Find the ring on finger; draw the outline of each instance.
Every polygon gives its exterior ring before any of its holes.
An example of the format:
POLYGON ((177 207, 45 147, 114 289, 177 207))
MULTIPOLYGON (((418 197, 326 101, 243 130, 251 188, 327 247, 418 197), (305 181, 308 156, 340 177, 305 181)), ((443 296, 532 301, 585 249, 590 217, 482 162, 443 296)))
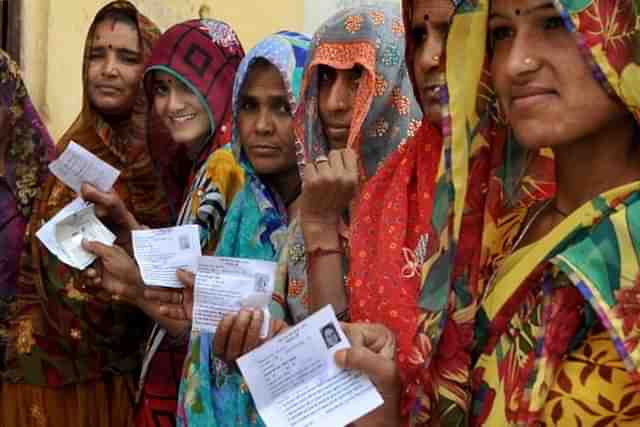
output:
POLYGON ((329 160, 326 156, 322 155, 320 155, 313 161, 317 164, 328 162, 329 162, 329 160))

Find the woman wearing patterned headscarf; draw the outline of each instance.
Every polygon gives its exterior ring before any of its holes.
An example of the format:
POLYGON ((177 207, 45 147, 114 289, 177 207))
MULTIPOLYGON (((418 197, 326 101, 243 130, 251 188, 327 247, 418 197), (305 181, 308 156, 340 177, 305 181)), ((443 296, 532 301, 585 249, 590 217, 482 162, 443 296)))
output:
MULTIPOLYGON (((479 89, 480 96, 487 100, 494 119, 491 127, 476 137, 491 142, 493 156, 486 204, 480 287, 484 293, 476 323, 476 356, 472 380, 473 400, 472 423, 476 425, 635 425, 640 421, 638 383, 640 372, 640 330, 637 297, 640 266, 637 216, 640 209, 640 149, 638 143, 638 42, 640 10, 636 1, 622 0, 561 1, 557 2, 496 0, 479 4, 456 17, 460 23, 479 29, 471 36, 453 31, 452 42, 482 51, 488 45, 486 62, 481 56, 468 59, 469 70, 480 71, 485 61, 494 93, 479 89)), ((456 116, 454 111, 453 120, 472 122, 478 115, 469 113, 456 116)), ((452 90, 468 87, 458 79, 449 80, 452 90)))
MULTIPOLYGON (((245 169, 245 185, 234 200, 225 219, 222 237, 216 251, 217 256, 245 258, 273 261, 281 259, 287 239, 287 229, 292 217, 296 215, 300 185, 293 131, 292 116, 298 103, 298 95, 310 39, 297 33, 281 32, 267 38, 256 45, 242 61, 234 83, 232 139, 233 152, 245 169)), ((225 352, 214 354, 212 334, 194 332, 191 338, 190 351, 186 361, 180 393, 178 419, 181 425, 198 426, 233 426, 262 425, 247 388, 232 361, 222 361, 225 352)), ((269 309, 275 319, 291 319, 287 305, 287 288, 284 280, 279 279, 269 309)), ((240 316, 258 319, 257 314, 242 312, 240 316)))
MULTIPOLYGON (((243 184, 243 172, 228 146, 231 134, 231 101, 234 78, 244 52, 234 30, 225 23, 209 19, 187 21, 173 26, 162 35, 155 45, 145 71, 145 86, 155 117, 170 134, 173 142, 187 152, 192 162, 190 177, 176 176, 181 181, 186 181, 189 188, 177 220, 177 225, 194 224, 199 225, 201 246, 204 254, 211 254, 217 245, 224 216, 231 201, 243 184)), ((103 261, 103 273, 97 282, 119 299, 139 307, 157 322, 149 338, 139 385, 141 396, 136 421, 139 426, 171 425, 175 419, 178 385, 187 348, 186 341, 190 328, 189 322, 175 322, 163 316, 158 309, 161 305, 151 299, 145 299, 143 284, 135 261, 120 248, 110 247, 94 242, 86 244, 87 249, 99 255, 103 261)), ((182 298, 182 292, 148 291, 169 298, 182 298)), ((110 195, 96 193, 105 200, 110 195)))
MULTIPOLYGON (((47 176, 47 166, 54 153, 53 143, 31 101, 17 64, 4 52, 0 50, 0 377, 5 371, 5 353, 9 331, 9 307, 15 302, 18 271, 20 255, 24 247, 26 228, 32 214, 38 188, 47 176)), ((1 393, 0 398, 0 408, 2 404, 1 393)))
MULTIPOLYGON (((2 396, 11 396, 11 400, 3 400, 0 417, 7 425, 84 426, 128 425, 132 421, 133 401, 131 392, 135 373, 139 366, 139 350, 144 334, 144 320, 136 310, 116 302, 103 292, 86 287, 89 283, 79 272, 63 264, 34 237, 38 228, 74 199, 76 194, 53 176, 49 176, 40 189, 40 195, 31 215, 27 245, 22 261, 15 302, 11 306, 10 331, 2 396)), ((159 30, 127 1, 115 1, 100 10, 90 28, 84 51, 83 77, 84 99, 81 113, 56 147, 61 153, 72 140, 122 172, 114 188, 139 221, 152 226, 167 225, 170 219, 166 194, 158 181, 145 139, 147 107, 141 81, 143 67, 159 34, 159 30)))
MULTIPOLYGON (((349 245, 349 225, 353 207, 359 203, 358 187, 374 176, 387 157, 398 150, 419 128, 422 113, 414 97, 404 59, 404 27, 397 5, 364 6, 339 12, 320 27, 313 40, 309 64, 306 68, 302 96, 305 101, 297 114, 297 136, 302 143, 306 165, 304 172, 304 188, 301 205, 301 222, 296 243, 290 248, 295 267, 290 269, 291 287, 305 290, 308 275, 311 306, 314 310, 330 303, 342 317, 348 317, 347 293, 355 290, 345 286, 344 276, 352 261, 346 253, 349 245)), ((360 254, 360 246, 368 243, 351 240, 360 254)), ((352 246, 351 257, 356 256, 352 246)))
MULTIPOLYGON (((452 108, 453 139, 491 142, 492 159, 484 220, 480 305, 476 320, 476 351, 472 363, 470 419, 471 425, 636 425, 638 421, 639 334, 638 273, 640 269, 637 220, 640 196, 640 155, 638 147, 637 41, 639 9, 635 1, 601 0, 566 2, 495 0, 462 3, 449 36, 448 52, 474 52, 460 57, 458 62, 474 79, 447 72, 452 108), (461 102, 463 94, 482 101, 473 104, 461 102)), ((432 418, 421 404, 413 406, 413 425, 426 425, 432 418)))

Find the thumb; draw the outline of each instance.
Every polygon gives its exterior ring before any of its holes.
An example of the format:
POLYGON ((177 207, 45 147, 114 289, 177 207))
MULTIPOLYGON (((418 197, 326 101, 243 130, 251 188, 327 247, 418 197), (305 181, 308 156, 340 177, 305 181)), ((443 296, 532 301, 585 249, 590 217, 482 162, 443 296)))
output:
POLYGON ((92 253, 100 258, 104 258, 110 255, 114 249, 113 247, 104 244, 96 241, 89 241, 83 238, 82 243, 82 248, 88 252, 92 253))
POLYGON ((195 274, 186 270, 181 269, 177 270, 176 275, 179 281, 183 284, 185 288, 189 289, 194 287, 195 278, 195 274))

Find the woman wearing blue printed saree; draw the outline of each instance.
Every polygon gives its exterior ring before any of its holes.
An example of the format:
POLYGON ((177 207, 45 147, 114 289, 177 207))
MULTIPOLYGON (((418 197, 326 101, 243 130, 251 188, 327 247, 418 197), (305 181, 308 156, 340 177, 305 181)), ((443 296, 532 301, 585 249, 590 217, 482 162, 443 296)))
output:
MULTIPOLYGON (((281 32, 266 38, 250 51, 241 64, 234 83, 233 101, 232 148, 236 157, 245 169, 245 184, 234 200, 225 219, 222 236, 216 251, 216 256, 221 256, 278 261, 287 238, 287 228, 291 218, 295 213, 301 184, 298 169, 292 122, 292 115, 297 105, 301 80, 310 39, 297 33, 281 32)), ((186 361, 180 391, 178 421, 180 425, 199 426, 237 426, 262 425, 247 388, 236 367, 214 354, 212 334, 193 332, 189 352, 186 361)), ((275 319, 290 319, 286 302, 287 296, 286 280, 279 278, 269 310, 275 319)), ((256 318, 257 314, 249 312, 247 316, 256 318)))

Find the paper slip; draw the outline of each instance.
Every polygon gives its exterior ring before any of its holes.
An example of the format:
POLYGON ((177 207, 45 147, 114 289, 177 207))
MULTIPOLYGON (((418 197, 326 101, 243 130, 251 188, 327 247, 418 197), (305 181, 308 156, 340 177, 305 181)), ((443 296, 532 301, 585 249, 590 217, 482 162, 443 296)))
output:
POLYGON ((334 354, 339 350, 349 348, 350 344, 339 323, 331 306, 327 306, 302 322, 253 351, 239 358, 237 362, 256 404, 259 413, 268 427, 305 427, 344 426, 360 418, 384 403, 382 398, 369 378, 360 373, 339 368, 334 361, 334 354))
POLYGON ((141 272, 144 283, 148 285, 175 288, 183 288, 176 276, 177 270, 181 268, 196 273, 198 259, 201 255, 201 247, 199 237, 199 227, 195 225, 184 225, 175 227, 132 231, 133 252, 141 272))
POLYGON ((88 183, 94 186, 101 191, 106 192, 112 188, 120 173, 117 169, 102 160, 81 146, 72 141, 61 155, 49 165, 50 171, 61 181, 76 192, 80 193, 80 188, 83 183, 88 183))
POLYGON ((79 270, 84 270, 96 259, 95 255, 84 250, 81 245, 83 239, 90 241, 95 241, 111 246, 117 237, 99 221, 95 214, 95 209, 94 205, 89 205, 77 211, 73 212, 60 221, 55 226, 55 238, 59 247, 61 248, 69 265, 79 270))
POLYGON ((58 243, 55 233, 56 224, 71 214, 77 212, 90 205, 90 203, 86 202, 80 198, 77 198, 61 210, 37 231, 36 235, 46 248, 60 260, 67 265, 71 265, 72 261, 66 254, 63 248, 58 243))
POLYGON ((239 312, 243 307, 263 309, 264 318, 261 336, 266 338, 270 321, 268 306, 271 300, 275 282, 277 263, 257 260, 219 257, 200 257, 195 282, 193 317, 193 329, 215 333, 218 324, 226 314, 239 312))

